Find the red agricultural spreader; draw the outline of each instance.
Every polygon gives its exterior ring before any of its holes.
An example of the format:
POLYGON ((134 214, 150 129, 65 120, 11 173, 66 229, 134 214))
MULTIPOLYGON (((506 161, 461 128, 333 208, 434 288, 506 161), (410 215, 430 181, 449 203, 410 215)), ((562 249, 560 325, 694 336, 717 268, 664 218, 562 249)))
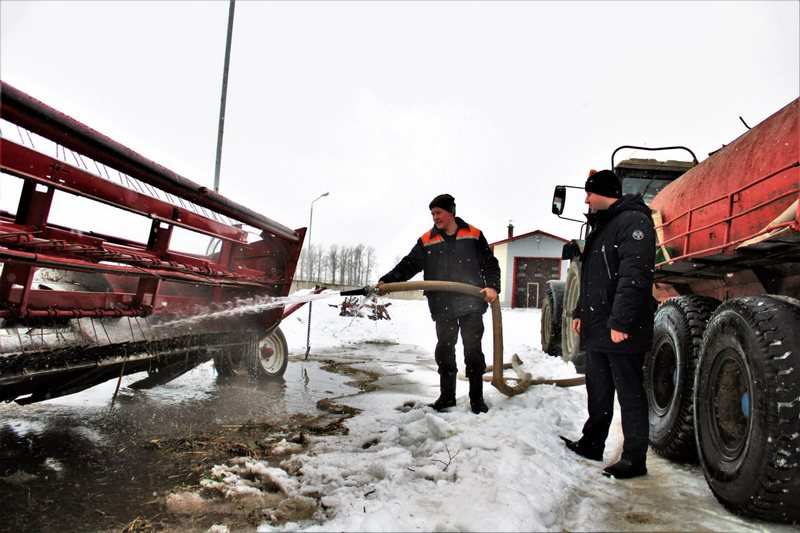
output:
POLYGON ((0 400, 30 403, 72 393, 119 376, 146 371, 148 375, 138 386, 163 383, 214 357, 218 373, 226 375, 245 371, 256 378, 282 376, 287 364, 287 344, 278 326, 285 313, 282 307, 216 319, 213 312, 242 301, 259 302, 288 295, 306 229, 292 230, 183 177, 151 161, 3 82, 0 95, 0 171, 0 400))

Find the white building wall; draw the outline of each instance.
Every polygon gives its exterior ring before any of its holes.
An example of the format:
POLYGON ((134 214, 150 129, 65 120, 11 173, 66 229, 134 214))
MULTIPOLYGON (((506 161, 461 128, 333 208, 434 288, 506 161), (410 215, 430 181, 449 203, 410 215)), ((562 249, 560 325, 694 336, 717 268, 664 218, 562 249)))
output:
MULTIPOLYGON (((527 237, 494 246, 494 255, 498 260, 501 270, 501 292, 500 296, 501 306, 510 307, 512 302, 513 292, 513 286, 514 258, 522 257, 560 258, 564 242, 542 234, 537 233, 527 237)), ((567 261, 561 261, 561 281, 566 279, 568 265, 567 261)))
POLYGON ((508 245, 499 245, 494 248, 493 252, 495 256, 498 261, 501 271, 501 291, 500 295, 501 305, 503 305, 503 297, 506 291, 506 276, 505 276, 508 253, 508 245))

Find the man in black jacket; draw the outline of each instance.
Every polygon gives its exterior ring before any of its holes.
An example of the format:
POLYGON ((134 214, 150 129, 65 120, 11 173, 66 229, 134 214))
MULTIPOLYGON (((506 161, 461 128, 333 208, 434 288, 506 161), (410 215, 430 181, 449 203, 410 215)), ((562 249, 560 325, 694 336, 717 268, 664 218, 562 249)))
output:
POLYGON ((562 437, 569 449, 589 459, 601 460, 613 415, 615 389, 620 403, 624 443, 620 461, 604 469, 604 475, 623 479, 645 475, 648 440, 648 406, 643 384, 643 370, 644 354, 651 349, 655 306, 652 291, 655 254, 655 234, 649 210, 639 194, 621 195, 621 186, 617 177, 610 169, 590 174, 585 186, 586 202, 589 206, 588 220, 590 228, 581 257, 580 295, 573 313, 573 329, 580 337, 580 347, 587 353, 586 376, 589 415, 580 440, 574 441, 562 437))
POLYGON ((455 347, 460 329, 463 344, 466 372, 470 386, 469 394, 471 409, 475 414, 488 412, 482 393, 483 376, 486 366, 481 344, 484 330, 483 317, 489 303, 495 301, 500 290, 500 268, 482 232, 456 216, 454 197, 446 193, 434 198, 428 206, 435 226, 419 238, 410 252, 389 272, 380 278, 378 283, 407 281, 422 270, 425 280, 460 282, 480 287, 484 298, 459 293, 436 291, 425 291, 430 311, 436 326, 437 342, 435 357, 440 377, 440 397, 431 405, 435 410, 442 411, 456 405, 456 390, 457 370, 455 347))

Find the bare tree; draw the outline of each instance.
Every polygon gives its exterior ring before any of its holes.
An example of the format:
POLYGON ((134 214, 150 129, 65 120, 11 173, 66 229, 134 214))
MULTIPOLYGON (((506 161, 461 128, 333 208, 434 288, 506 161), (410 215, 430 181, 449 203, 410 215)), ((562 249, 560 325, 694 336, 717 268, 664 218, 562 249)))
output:
POLYGON ((351 267, 350 284, 360 284, 361 277, 361 273, 363 262, 363 251, 364 247, 361 243, 353 248, 353 261, 351 267))
POLYGON ((373 246, 369 246, 366 250, 366 258, 365 273, 364 278, 362 282, 364 284, 368 283, 372 276, 372 272, 375 267, 376 261, 376 252, 373 246))
POLYGON ((339 251, 340 249, 338 245, 334 244, 329 247, 327 254, 328 263, 330 270, 330 274, 329 279, 335 283, 337 271, 339 267, 339 260, 340 262, 339 251))
POLYGON ((333 244, 324 249, 321 245, 312 245, 302 250, 298 270, 298 278, 308 281, 336 283, 351 285, 359 285, 368 283, 376 264, 376 255, 374 247, 370 247, 360 244, 352 246, 339 245, 333 244))
POLYGON ((318 282, 322 281, 324 269, 323 251, 321 246, 316 246, 313 251, 315 268, 315 274, 313 280, 318 282))
POLYGON ((299 260, 299 265, 297 269, 299 279, 307 280, 310 278, 309 267, 309 262, 308 258, 309 254, 307 249, 305 247, 301 252, 299 260))
POLYGON ((340 271, 339 284, 345 284, 346 276, 348 271, 351 260, 352 253, 351 249, 345 246, 342 246, 341 251, 341 260, 340 271))

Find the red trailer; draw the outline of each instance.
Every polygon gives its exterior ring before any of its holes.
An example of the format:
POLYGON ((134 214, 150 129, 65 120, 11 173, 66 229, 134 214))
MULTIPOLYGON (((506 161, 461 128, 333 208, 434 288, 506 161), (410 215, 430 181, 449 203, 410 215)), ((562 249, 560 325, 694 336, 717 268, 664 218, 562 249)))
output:
MULTIPOLYGON (((800 100, 794 101, 699 164, 648 160, 629 160, 611 164, 623 183, 623 192, 644 192, 653 213, 657 241, 654 295, 661 303, 655 317, 654 344, 645 361, 645 383, 650 411, 650 444, 655 452, 670 459, 700 462, 709 486, 720 502, 735 512, 775 521, 800 522, 800 299, 800 100)), ((565 247, 564 258, 572 260, 566 282, 553 281, 542 314, 543 350, 557 354, 556 345, 567 360, 578 358, 581 349, 570 327, 579 284, 579 252, 583 241, 574 241, 565 247)), ((567 187, 558 186, 553 201, 553 212, 562 215, 567 187)))
POLYGON ((3 82, 0 94, 0 175, 4 206, 14 194, 17 208, 0 213, 0 400, 29 403, 72 393, 119 376, 146 371, 150 377, 138 383, 143 387, 167 381, 213 357, 219 374, 246 372, 257 378, 281 377, 288 363, 286 341, 278 326, 285 311, 276 298, 288 296, 306 229, 292 230, 155 163, 3 82), (242 301, 262 304, 257 312, 215 318, 213 313, 242 301), (62 224, 53 217, 56 207, 71 204, 72 218, 90 223, 90 230, 62 224), (189 242, 200 250, 184 251, 189 242))

